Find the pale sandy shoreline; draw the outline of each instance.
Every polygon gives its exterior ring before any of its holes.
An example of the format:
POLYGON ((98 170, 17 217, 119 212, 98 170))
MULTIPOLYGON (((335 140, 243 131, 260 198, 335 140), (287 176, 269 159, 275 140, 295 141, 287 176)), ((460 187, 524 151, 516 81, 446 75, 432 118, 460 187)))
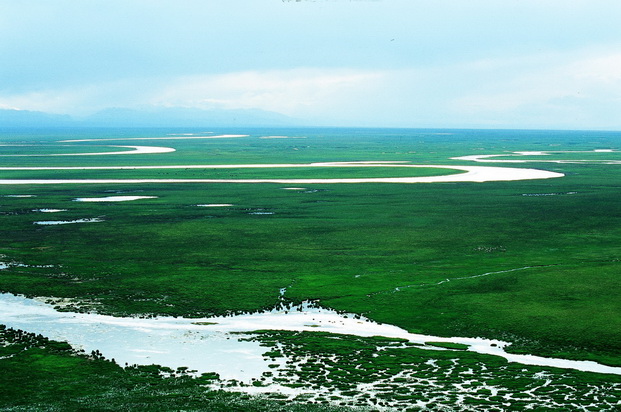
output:
POLYGON ((176 151, 176 149, 168 147, 144 146, 125 146, 116 145, 112 146, 105 146, 109 147, 133 149, 133 150, 110 152, 100 152, 78 153, 64 153, 42 154, 22 154, 0 155, 0 157, 49 157, 80 156, 89 156, 112 155, 144 154, 170 153, 176 151))
POLYGON ((146 199, 153 199, 158 197, 156 196, 106 196, 108 197, 92 198, 76 198, 72 201, 81 202, 119 202, 139 200, 146 199))
POLYGON ((393 325, 377 323, 353 314, 340 314, 329 309, 313 308, 303 304, 301 308, 224 317, 198 318, 160 317, 147 319, 128 317, 117 317, 87 313, 59 312, 51 304, 3 292, 0 296, 0 323, 34 333, 40 333, 49 338, 68 341, 72 346, 82 348, 88 351, 99 350, 107 357, 131 364, 158 364, 171 367, 185 366, 203 373, 219 368, 218 372, 227 375, 231 373, 227 366, 217 362, 205 362, 202 351, 209 351, 210 342, 222 352, 217 356, 228 357, 230 362, 254 362, 255 366, 245 365, 250 369, 267 370, 261 355, 266 349, 257 345, 253 347, 234 339, 232 332, 252 332, 258 330, 317 331, 366 337, 378 336, 403 339, 429 349, 427 342, 457 343, 467 345, 469 351, 499 356, 516 363, 621 375, 621 367, 612 367, 589 361, 578 361, 527 355, 510 354, 505 351, 508 342, 481 338, 443 337, 410 333, 403 329, 393 325), (197 357, 197 349, 202 355, 197 357))
POLYGON ((80 219, 77 219, 69 221, 37 221, 33 222, 33 224, 38 225, 45 225, 43 226, 49 225, 53 226, 58 225, 75 224, 80 223, 95 223, 102 222, 105 220, 98 218, 84 218, 80 219))
POLYGON ((129 140, 181 140, 204 139, 211 139, 234 138, 247 137, 250 135, 240 134, 235 134, 213 135, 206 136, 206 135, 193 135, 188 134, 183 136, 173 136, 173 135, 166 137, 152 137, 130 138, 115 138, 93 139, 85 139, 63 140, 59 141, 59 143, 68 143, 87 142, 110 141, 116 141, 120 140, 124 141, 129 140))
POLYGON ((219 204, 198 204, 195 206, 200 207, 228 207, 235 206, 232 204, 226 203, 223 203, 219 204))
POLYGON ((276 179, 0 179, 0 184, 5 185, 85 184, 113 184, 184 183, 263 183, 296 184, 377 183, 412 183, 508 181, 555 178, 561 177, 565 174, 538 169, 483 166, 438 165, 419 165, 372 162, 329 162, 325 163, 291 164, 238 164, 216 165, 184 165, 162 166, 104 166, 82 167, 0 167, 0 170, 129 170, 152 169, 210 169, 261 168, 297 168, 320 167, 389 167, 412 168, 435 168, 461 171, 466 173, 436 176, 365 178, 345 178, 331 179, 327 178, 315 179, 311 178, 293 179, 280 178, 276 179))
MULTIPOLYGON (((239 164, 205 165, 121 166, 48 167, 0 167, 0 170, 24 171, 47 170, 122 170, 195 169, 223 169, 325 167, 390 167, 433 168, 457 170, 465 173, 437 176, 391 177, 384 178, 296 179, 281 178, 277 179, 0 179, 0 185, 88 184, 119 184, 178 183, 268 183, 291 184, 384 183, 440 183, 508 181, 557 178, 565 174, 538 169, 480 166, 441 165, 416 165, 401 161, 359 161, 357 162, 320 162, 304 164, 239 164)), ((450 158, 453 160, 506 163, 524 163, 533 160, 515 159, 493 159, 500 156, 545 156, 552 153, 571 153, 567 152, 522 151, 503 154, 481 155, 470 155, 450 158)), ((148 146, 108 146, 131 149, 130 151, 65 154, 50 154, 41 156, 78 156, 167 153, 174 152, 175 148, 148 146)), ((125 140, 173 139, 204 139, 246 137, 248 135, 220 135, 216 136, 198 136, 133 138, 125 140)), ((83 142, 119 139, 83 139, 63 141, 64 142, 83 142)), ((546 160, 553 163, 585 162, 582 160, 575 161, 559 160, 546 160)), ((611 149, 598 149, 581 153, 606 152, 615 152, 611 149)), ((7 156, 38 156, 40 155, 3 155, 7 156)), ((282 138, 286 136, 267 136, 274 138, 282 138)))
POLYGON ((501 154, 471 155, 455 157, 452 157, 451 160, 461 160, 485 163, 529 163, 529 162, 566 164, 577 163, 579 164, 586 163, 621 164, 621 160, 603 160, 581 159, 574 159, 570 160, 566 159, 528 159, 495 159, 498 157, 511 157, 534 156, 548 156, 554 154, 558 154, 569 153, 573 154, 578 153, 619 153, 612 149, 594 149, 596 150, 584 151, 520 151, 501 154))

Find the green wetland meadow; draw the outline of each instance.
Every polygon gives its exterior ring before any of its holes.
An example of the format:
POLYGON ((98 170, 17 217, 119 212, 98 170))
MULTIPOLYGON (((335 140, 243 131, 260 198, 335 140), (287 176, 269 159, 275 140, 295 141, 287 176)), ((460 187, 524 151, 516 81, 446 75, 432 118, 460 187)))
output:
MULTIPOLYGON (((128 317, 168 316, 197 318, 258 312, 309 301, 326 308, 403 328, 409 332, 442 337, 479 337, 510 342, 507 352, 621 365, 621 151, 621 132, 557 131, 378 129, 100 129, 0 130, 0 179, 17 181, 0 185, 0 292, 63 303, 58 310, 128 317), (436 165, 511 167, 541 169, 564 174, 560 178, 508 181, 423 183, 170 183, 161 179, 344 179, 456 175, 462 171, 432 167, 436 165), (110 183, 15 184, 26 179, 116 179, 110 183), (157 146, 177 149, 166 153, 93 155, 87 153, 133 151, 126 146, 157 146), (521 160, 525 163, 488 163, 452 158, 473 155, 501 155, 493 160, 521 160), (74 199, 140 195, 148 198, 116 202, 79 202, 74 199), (230 167, 101 169, 95 167, 225 165, 230 167), (358 163, 314 167, 312 162, 384 162, 370 168, 358 163), (302 167, 231 167, 231 165, 306 165, 302 167), (71 224, 35 224, 42 221, 70 222, 82 219, 97 221, 71 224), (120 179, 154 179, 158 182, 122 183, 120 179), (391 161, 426 166, 409 169, 391 161), (203 138, 231 134, 244 137, 203 138)), ((221 379, 214 373, 195 374, 154 365, 120 365, 96 352, 85 352, 66 343, 8 326, 0 326, 0 410, 255 410, 259 411, 424 410, 618 410, 621 406, 621 375, 525 365, 466 350, 463 345, 433 342, 423 348, 401 339, 330 334, 325 332, 262 330, 241 337, 260 344, 270 369, 249 382, 221 379)))

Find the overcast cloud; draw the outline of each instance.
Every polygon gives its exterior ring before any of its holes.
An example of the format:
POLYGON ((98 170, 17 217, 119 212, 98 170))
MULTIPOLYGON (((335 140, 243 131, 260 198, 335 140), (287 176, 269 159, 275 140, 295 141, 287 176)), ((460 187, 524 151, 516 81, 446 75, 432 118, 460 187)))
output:
POLYGON ((570 128, 587 129, 621 129, 621 32, 618 21, 621 16, 621 1, 455 0, 383 0, 371 1, 337 0, 123 0, 0 0, 0 107, 85 115, 107 107, 177 106, 207 108, 256 108, 274 111, 320 124, 351 126, 570 128))

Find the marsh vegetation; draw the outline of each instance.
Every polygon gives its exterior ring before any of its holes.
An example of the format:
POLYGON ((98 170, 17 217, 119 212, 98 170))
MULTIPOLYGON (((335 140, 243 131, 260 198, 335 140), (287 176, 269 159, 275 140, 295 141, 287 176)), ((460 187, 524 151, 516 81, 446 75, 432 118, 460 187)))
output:
MULTIPOLYGON (((396 168, 185 170, 0 170, 0 179, 201 177, 212 173, 235 174, 232 178, 265 179, 292 175, 354 177, 449 173, 432 165, 470 165, 473 161, 453 158, 469 155, 507 154, 496 159, 529 161, 505 166, 542 169, 564 174, 562 178, 506 182, 403 184, 304 184, 303 190, 281 190, 290 186, 276 183, 251 184, 157 183, 134 184, 0 185, 0 291, 68 300, 61 310, 90 311, 118 316, 174 316, 199 317, 261 311, 282 304, 311 300, 339 311, 353 313, 414 332, 440 336, 477 336, 513 342, 508 351, 621 365, 621 251, 621 203, 620 134, 603 132, 471 131, 318 129, 314 130, 235 130, 248 137, 158 141, 177 150, 173 152, 98 156, 2 156, 2 167, 165 166, 216 164, 307 164, 315 162, 401 161, 430 166, 418 169, 396 168), (54 222, 101 218, 98 224, 35 225, 44 210, 54 210, 54 222), (123 202, 73 202, 78 198, 101 198, 131 195, 135 200, 123 202), (549 155, 511 156, 514 152, 552 151, 549 155), (305 136, 305 139, 259 139, 271 135, 305 136)), ((91 405, 102 410, 115 405, 144 405, 156 399, 165 407, 212 410, 251 402, 257 410, 311 404, 331 408, 366 407, 371 408, 470 407, 474 410, 525 409, 535 402, 543 408, 615 409, 619 398, 619 377, 517 365, 492 356, 477 355, 453 347, 434 351, 417 348, 394 348, 403 343, 305 333, 263 332, 256 337, 280 364, 250 388, 298 385, 307 395, 265 390, 262 400, 240 392, 252 392, 245 385, 140 367, 123 368, 91 354, 75 353, 58 343, 5 329, 0 363, 5 377, 24 384, 3 384, 2 407, 37 407, 48 401, 57 408, 91 405)), ((114 145, 132 144, 121 139, 162 137, 169 133, 195 133, 191 130, 98 130, 3 131, 2 155, 21 154, 86 153, 100 151, 99 142, 62 143, 58 140, 118 138, 114 145)))

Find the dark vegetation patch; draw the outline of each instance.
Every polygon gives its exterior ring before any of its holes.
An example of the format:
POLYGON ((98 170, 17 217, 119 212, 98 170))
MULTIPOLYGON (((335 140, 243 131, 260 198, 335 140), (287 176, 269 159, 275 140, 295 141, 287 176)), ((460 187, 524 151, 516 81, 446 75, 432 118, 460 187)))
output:
POLYGON ((275 376, 274 381, 281 382, 280 377, 286 377, 283 385, 307 391, 313 388, 321 394, 331 394, 333 401, 364 407, 379 406, 401 411, 418 404, 429 408, 465 410, 471 404, 478 410, 516 410, 515 404, 521 405, 517 410, 527 409, 544 410, 579 410, 595 406, 601 410, 614 410, 621 394, 621 377, 559 369, 516 364, 499 357, 463 351, 427 350, 401 340, 376 337, 366 338, 317 332, 289 332, 263 331, 257 333, 252 339, 271 349, 263 355, 267 358, 285 358, 283 365, 274 367, 268 376, 275 376))
POLYGON ((247 394, 206 389, 205 385, 211 384, 218 376, 207 373, 197 377, 188 374, 182 369, 175 371, 168 368, 153 365, 122 368, 112 361, 104 359, 96 352, 89 354, 73 351, 66 343, 49 340, 41 336, 5 328, 0 325, 0 405, 3 410, 78 410, 101 411, 136 410, 154 411, 173 410, 212 411, 306 411, 331 412, 349 410, 348 408, 292 402, 247 395, 247 394))

